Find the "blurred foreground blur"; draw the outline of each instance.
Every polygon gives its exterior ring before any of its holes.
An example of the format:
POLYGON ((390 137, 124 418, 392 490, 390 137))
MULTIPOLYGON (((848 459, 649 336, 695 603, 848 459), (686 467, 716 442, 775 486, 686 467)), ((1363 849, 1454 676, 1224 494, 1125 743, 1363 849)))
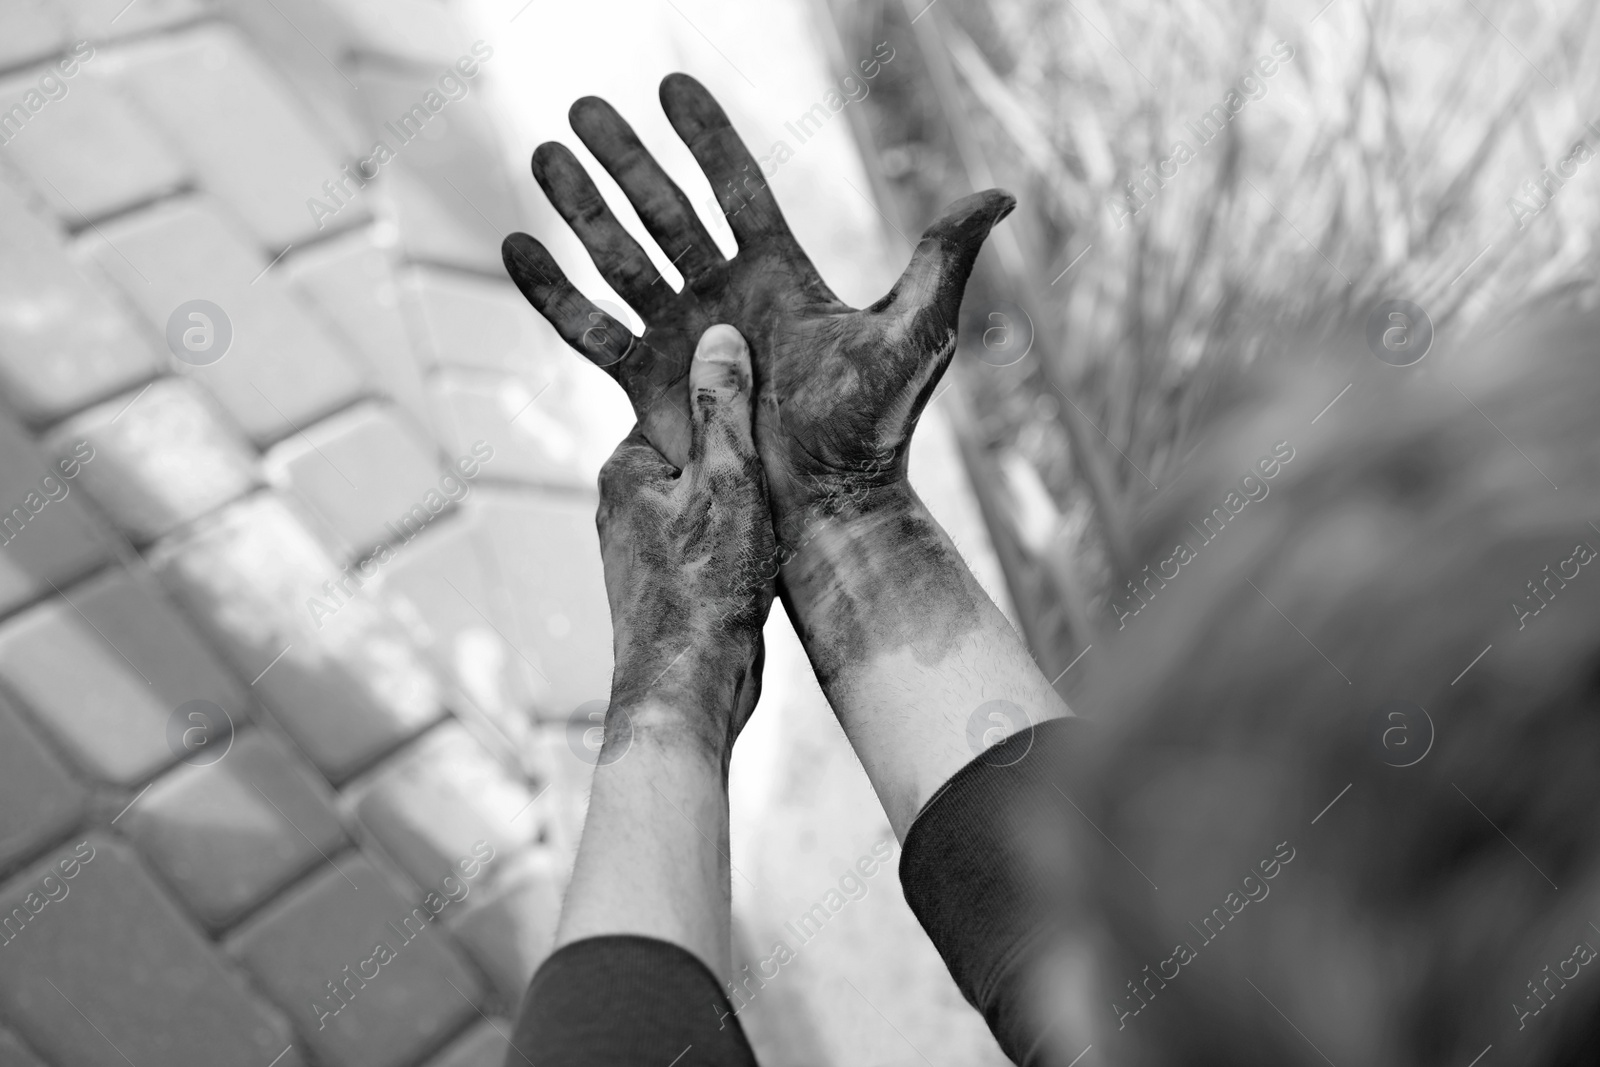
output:
MULTIPOLYGON (((865 55, 872 42, 903 32, 914 43, 880 77, 856 122, 893 224, 910 235, 953 196, 995 183, 1019 194, 1020 208, 1000 231, 964 306, 967 357, 956 365, 970 460, 1026 635, 1051 678, 1117 620, 1126 580, 1147 562, 1134 552, 1136 518, 1178 477, 1231 381, 1252 369, 1313 361, 1342 370, 1373 359, 1364 338, 1368 318, 1384 302, 1404 299, 1424 311, 1441 346, 1593 303, 1600 190, 1590 161, 1600 148, 1595 12, 1593 4, 1322 2, 1299 5, 1155 4, 843 0, 829 5, 839 29, 838 56, 865 55)), ((1064 686, 1095 671, 1090 655, 1064 686)), ((1393 377, 1433 372, 1427 361, 1393 377)))

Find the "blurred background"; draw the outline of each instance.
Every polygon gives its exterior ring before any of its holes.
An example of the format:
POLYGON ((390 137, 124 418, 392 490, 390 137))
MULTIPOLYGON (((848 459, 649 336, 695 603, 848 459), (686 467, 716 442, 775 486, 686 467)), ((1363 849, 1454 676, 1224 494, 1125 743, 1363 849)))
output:
MULTIPOLYGON (((923 227, 957 196, 1001 184, 1021 203, 990 241, 964 303, 961 351, 915 439, 912 480, 1069 701, 1119 627, 1114 605, 1138 567, 1131 532, 1209 428, 1219 397, 1256 366, 1372 360, 1362 329, 1377 304, 1401 298, 1424 310, 1438 344, 1478 335, 1516 310, 1592 301, 1600 113, 1592 4, 1314 0, 1289 4, 781 0, 756 6, 696 0, 11 0, 0 12, 0 1005, 0 1064, 499 1065, 522 989, 547 950, 579 829, 610 672, 610 630, 593 529, 595 472, 631 421, 619 389, 563 345, 504 278, 498 243, 512 229, 537 234, 589 296, 618 303, 528 175, 532 147, 552 138, 572 146, 669 279, 679 278, 565 124, 566 108, 585 93, 611 99, 733 252, 706 183, 660 113, 655 86, 671 70, 692 72, 721 100, 769 176, 799 240, 841 298, 861 306, 888 290, 923 227)), ((751 961, 892 834, 780 611, 770 624, 766 693, 732 767, 736 939, 751 961)), ((889 864, 739 1014, 767 1065, 1005 1063, 906 909, 889 864)))

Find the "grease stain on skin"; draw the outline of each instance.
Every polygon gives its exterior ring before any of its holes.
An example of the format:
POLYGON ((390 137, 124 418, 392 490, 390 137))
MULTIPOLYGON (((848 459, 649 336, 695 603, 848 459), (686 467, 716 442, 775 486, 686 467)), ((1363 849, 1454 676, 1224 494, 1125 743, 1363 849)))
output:
MULTIPOLYGON (((602 504, 602 537, 639 545, 636 561, 608 580, 619 647, 651 648, 647 670, 660 670, 691 639, 709 645, 704 661, 717 686, 744 686, 751 648, 759 658, 759 625, 749 625, 751 588, 769 591, 774 558, 782 568, 820 676, 830 676, 882 648, 909 646, 924 660, 935 660, 979 619, 977 588, 906 482, 906 447, 918 417, 953 355, 961 294, 982 242, 1015 201, 996 189, 963 198, 925 232, 908 267, 885 298, 858 312, 831 292, 784 222, 775 197, 718 105, 692 79, 676 76, 663 83, 663 104, 717 192, 737 237, 738 253, 725 259, 664 171, 629 194, 642 220, 670 259, 683 253, 684 288, 668 297, 636 268, 642 257, 618 225, 597 237, 593 218, 580 235, 600 271, 648 324, 640 343, 613 369, 639 415, 642 434, 678 469, 689 467, 690 419, 712 403, 708 395, 691 395, 687 372, 696 342, 712 324, 730 324, 749 343, 756 397, 754 434, 762 457, 741 472, 757 494, 749 506, 734 479, 710 478, 713 502, 692 515, 682 493, 668 494, 608 532, 602 504), (753 533, 732 516, 769 513, 786 543, 780 555, 769 528, 761 545, 734 547, 753 533), (814 540, 822 545, 795 558, 786 553, 814 540), (750 183, 736 204, 727 196, 748 177, 750 183)), ((533 238, 517 237, 526 254, 507 263, 526 295, 578 351, 590 308, 533 238), (542 279, 523 277, 523 258, 542 279)), ((574 165, 545 187, 563 217, 575 218, 598 202, 574 165)), ((574 127, 619 138, 627 126, 597 99, 574 110, 574 127)), ((627 151, 648 156, 635 139, 627 151)))
POLYGON ((878 421, 879 427, 877 437, 879 453, 897 450, 909 441, 919 414, 955 350, 956 340, 953 332, 932 359, 924 361, 912 378, 905 383, 878 421))
POLYGON ((654 701, 704 714, 684 727, 725 753, 742 722, 720 718, 713 709, 737 709, 758 683, 752 667, 761 660, 761 632, 773 593, 773 578, 760 576, 760 559, 771 552, 772 537, 759 463, 750 445, 719 415, 707 422, 705 437, 716 442, 712 456, 677 474, 666 460, 645 445, 638 430, 607 463, 601 474, 601 502, 597 518, 613 624, 616 668, 612 705, 627 708, 654 701))
POLYGON ((867 511, 850 522, 852 529, 825 530, 816 538, 822 544, 783 576, 792 594, 812 605, 804 635, 817 676, 826 685, 839 680, 851 665, 908 648, 921 664, 932 665, 944 658, 964 636, 982 623, 979 601, 963 576, 964 568, 952 566, 952 552, 929 517, 918 513, 919 506, 889 505, 867 511), (895 552, 882 552, 883 543, 896 545, 895 552), (885 619, 898 620, 896 625, 885 626, 885 619))

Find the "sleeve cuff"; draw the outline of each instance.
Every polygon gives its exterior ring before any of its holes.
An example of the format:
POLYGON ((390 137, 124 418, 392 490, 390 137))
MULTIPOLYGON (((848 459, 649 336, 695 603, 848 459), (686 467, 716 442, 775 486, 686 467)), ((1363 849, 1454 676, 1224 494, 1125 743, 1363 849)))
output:
POLYGON ((982 1013, 1002 1049, 1017 1063, 1027 1063, 1048 1020, 1033 1019, 1028 984, 1032 967, 1051 944, 1055 911, 1063 888, 1061 858, 1053 847, 1069 799, 1061 787, 1075 778, 1070 771, 1093 725, 1071 717, 1049 721, 1018 732, 965 765, 922 807, 906 836, 899 875, 908 903, 968 1001, 982 1013))
POLYGON ((609 935, 575 941, 558 949, 538 968, 524 999, 505 1067, 523 1067, 528 1061, 543 1067, 659 1067, 676 1062, 683 1067, 755 1067, 756 1060, 719 982, 698 957, 672 942, 636 935, 609 935))

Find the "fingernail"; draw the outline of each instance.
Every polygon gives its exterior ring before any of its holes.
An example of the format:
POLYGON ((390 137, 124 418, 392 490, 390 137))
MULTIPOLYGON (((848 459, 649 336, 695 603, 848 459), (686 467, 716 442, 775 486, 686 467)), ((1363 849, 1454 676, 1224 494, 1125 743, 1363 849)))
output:
POLYGON ((718 324, 709 328, 702 337, 696 349, 695 358, 715 363, 726 364, 735 364, 740 362, 745 350, 745 342, 737 330, 730 325, 718 324))

